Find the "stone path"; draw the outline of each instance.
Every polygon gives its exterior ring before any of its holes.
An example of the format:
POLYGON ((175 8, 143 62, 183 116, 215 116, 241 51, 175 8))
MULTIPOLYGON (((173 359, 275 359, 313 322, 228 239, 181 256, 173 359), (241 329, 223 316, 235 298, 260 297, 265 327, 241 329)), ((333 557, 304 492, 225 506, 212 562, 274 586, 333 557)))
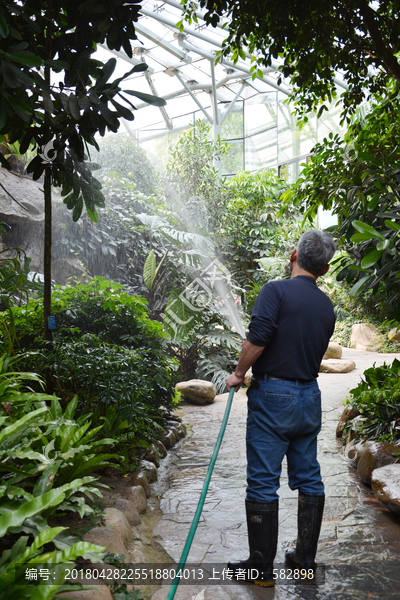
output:
MULTIPOLYGON (((326 583, 316 586, 279 584, 272 588, 263 588, 250 584, 217 580, 214 585, 180 585, 175 596, 176 600, 213 600, 297 599, 340 600, 355 599, 359 600, 400 599, 400 518, 381 507, 368 487, 361 483, 354 469, 344 460, 342 446, 334 437, 343 402, 350 390, 357 385, 364 370, 376 363, 390 362, 397 356, 343 349, 343 357, 356 361, 356 370, 345 374, 320 374, 319 381, 323 404, 323 425, 319 440, 319 458, 326 490, 326 504, 317 560, 325 565, 326 583)), ((248 557, 248 549, 244 503, 246 482, 245 424, 246 418, 246 397, 242 389, 235 397, 223 443, 216 464, 201 518, 188 559, 188 563, 218 564, 223 568, 228 560, 248 557)), ((154 491, 162 496, 160 505, 163 515, 154 532, 156 538, 173 560, 178 562, 191 524, 226 406, 227 393, 218 397, 212 405, 201 407, 187 405, 179 412, 191 429, 191 434, 174 449, 159 470, 159 479, 154 491)), ((278 551, 275 563, 283 563, 285 549, 294 543, 296 535, 297 492, 292 492, 288 486, 285 464, 281 476, 278 551)), ((165 600, 169 587, 164 586, 152 596, 152 600, 165 600)))

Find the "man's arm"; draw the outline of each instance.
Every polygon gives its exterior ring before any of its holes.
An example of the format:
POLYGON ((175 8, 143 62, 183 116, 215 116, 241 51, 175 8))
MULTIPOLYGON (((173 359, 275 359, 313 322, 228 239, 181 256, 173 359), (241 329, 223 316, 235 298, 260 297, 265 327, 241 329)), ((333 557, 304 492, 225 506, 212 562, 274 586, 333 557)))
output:
POLYGON ((244 375, 262 353, 265 347, 266 346, 257 346, 246 340, 243 345, 242 350, 237 367, 236 368, 235 373, 229 376, 226 381, 227 388, 229 393, 231 387, 235 387, 237 391, 244 381, 244 375))

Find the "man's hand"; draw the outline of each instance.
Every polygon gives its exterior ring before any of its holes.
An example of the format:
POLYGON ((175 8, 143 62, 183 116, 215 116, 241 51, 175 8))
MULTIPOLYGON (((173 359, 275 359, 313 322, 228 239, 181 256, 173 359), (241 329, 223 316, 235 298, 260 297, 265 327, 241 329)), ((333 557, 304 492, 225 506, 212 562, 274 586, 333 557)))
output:
POLYGON ((239 377, 235 374, 231 374, 226 380, 226 384, 228 392, 230 391, 231 387, 235 387, 235 391, 238 391, 241 385, 243 384, 244 380, 244 375, 243 377, 239 377))
POLYGON ((236 392, 243 383, 245 375, 247 371, 253 364, 258 357, 262 354, 264 347, 258 346, 251 343, 247 340, 245 340, 242 346, 242 350, 237 367, 236 368, 235 373, 229 376, 226 381, 227 388, 229 393, 231 387, 235 387, 236 392))

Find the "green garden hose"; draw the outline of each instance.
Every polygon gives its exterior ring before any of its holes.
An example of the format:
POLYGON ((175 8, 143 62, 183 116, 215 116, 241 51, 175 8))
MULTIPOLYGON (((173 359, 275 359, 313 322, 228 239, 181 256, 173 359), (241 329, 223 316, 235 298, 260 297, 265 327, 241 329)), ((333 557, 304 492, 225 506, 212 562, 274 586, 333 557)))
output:
POLYGON ((219 433, 209 465, 201 494, 198 503, 197 507, 185 545, 176 571, 176 575, 169 591, 167 598, 167 600, 173 600, 180 581, 179 573, 182 573, 186 562, 187 558, 199 521, 204 504, 212 474, 218 454, 225 431, 230 412, 235 389, 233 386, 230 391, 223 419, 219 433))

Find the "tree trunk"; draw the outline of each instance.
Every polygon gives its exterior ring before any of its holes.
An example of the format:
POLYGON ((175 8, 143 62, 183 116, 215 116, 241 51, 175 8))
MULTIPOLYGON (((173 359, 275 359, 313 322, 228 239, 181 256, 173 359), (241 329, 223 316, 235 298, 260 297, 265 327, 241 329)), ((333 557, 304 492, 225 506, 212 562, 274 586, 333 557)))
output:
POLYGON ((48 318, 51 314, 51 262, 52 240, 52 205, 51 182, 51 169, 50 164, 45 167, 44 192, 45 224, 44 231, 44 296, 43 300, 44 314, 44 334, 45 340, 51 343, 52 341, 52 332, 48 326, 48 318))
MULTIPOLYGON (((45 216, 44 239, 44 296, 43 300, 44 324, 44 337, 46 342, 47 350, 52 350, 52 332, 49 328, 48 318, 51 314, 51 264, 52 242, 52 193, 51 189, 52 181, 52 164, 48 163, 45 168, 44 175, 44 208, 45 216)), ((49 0, 47 10, 48 26, 46 32, 46 52, 48 60, 52 58, 52 45, 53 25, 52 0, 49 0)), ((54 385, 52 380, 51 371, 47 365, 45 372, 46 384, 46 392, 51 395, 54 391, 54 385)), ((50 86, 51 82, 50 71, 50 67, 45 65, 45 81, 50 86)), ((45 106, 45 119, 47 116, 47 110, 45 106)))

